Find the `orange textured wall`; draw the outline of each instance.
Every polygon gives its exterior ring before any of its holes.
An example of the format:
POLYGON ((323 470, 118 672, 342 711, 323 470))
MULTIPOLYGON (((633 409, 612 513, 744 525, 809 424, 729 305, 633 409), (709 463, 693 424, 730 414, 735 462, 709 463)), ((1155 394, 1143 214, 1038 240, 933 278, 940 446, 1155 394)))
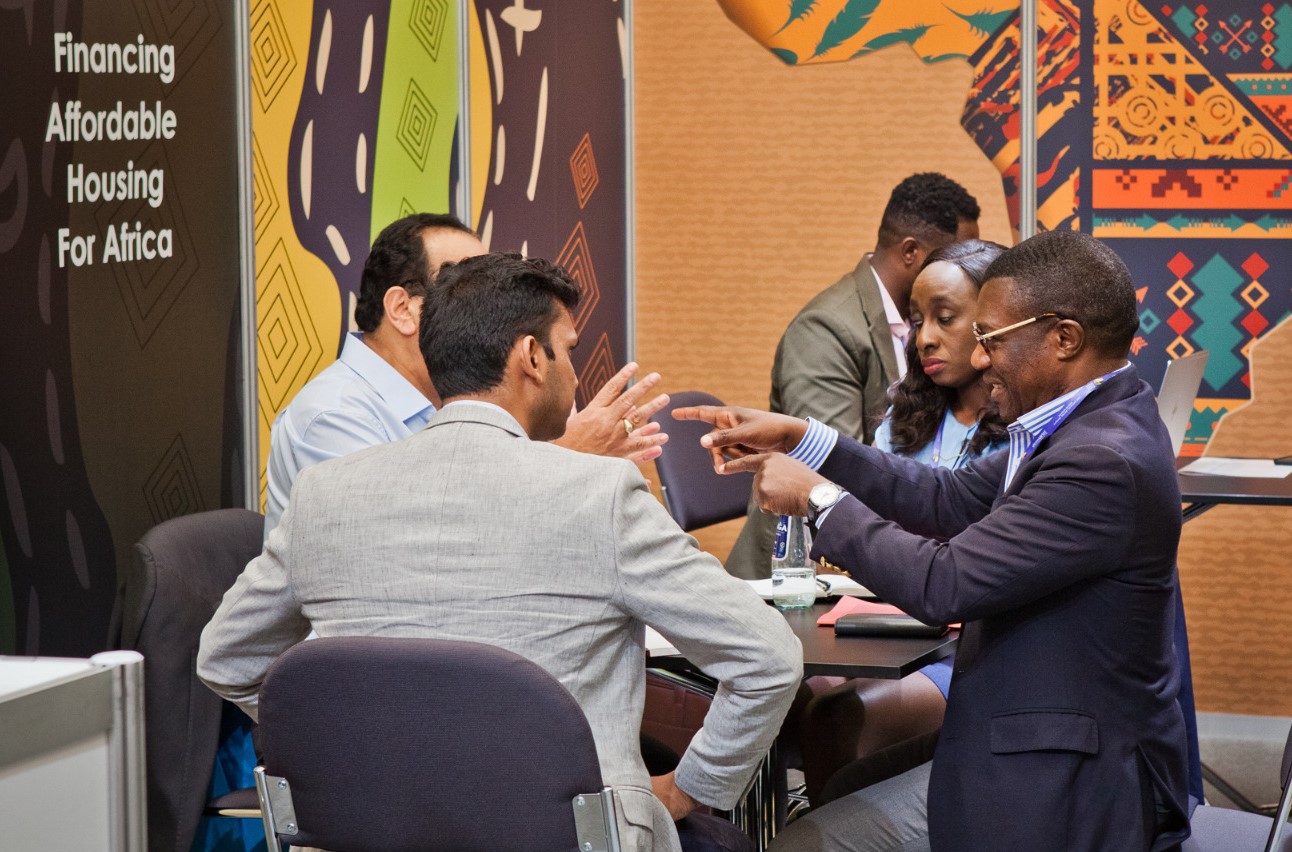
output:
MULTIPOLYGON (((958 179, 981 202, 983 237, 1009 244, 1010 235, 999 174, 958 125, 971 72, 962 60, 925 65, 905 46, 892 47, 854 62, 802 68, 787 67, 729 22, 716 3, 706 0, 651 0, 634 4, 637 360, 663 374, 666 390, 704 389, 731 403, 766 408, 774 348, 789 320, 810 297, 851 269, 872 245, 890 188, 910 173, 935 169, 958 179)), ((739 521, 700 531, 701 545, 724 558, 739 530, 739 521)))
MULTIPOLYGON (((1286 686, 1292 666, 1292 508, 1270 507, 1218 506, 1187 525, 1182 536, 1179 564, 1193 659, 1196 696, 1199 709, 1248 714, 1292 715, 1292 694, 1286 686)), ((1206 456, 1273 457, 1292 454, 1292 436, 1287 425, 1292 419, 1292 319, 1271 330, 1251 348, 1253 401, 1221 418, 1205 452, 1206 456)))

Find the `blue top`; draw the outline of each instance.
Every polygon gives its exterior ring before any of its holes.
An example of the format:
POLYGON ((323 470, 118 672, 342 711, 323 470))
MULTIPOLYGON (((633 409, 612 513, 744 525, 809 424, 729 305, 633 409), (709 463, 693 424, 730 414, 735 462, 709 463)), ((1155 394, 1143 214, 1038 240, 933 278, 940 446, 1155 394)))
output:
MULTIPOLYGON (((902 454, 906 457, 933 466, 936 451, 938 467, 955 470, 969 462, 1002 449, 1005 445, 999 442, 987 446, 980 453, 970 454, 969 443, 978 426, 977 422, 967 426, 959 421, 949 407, 934 438, 914 452, 902 454)), ((953 655, 922 668, 918 672, 931 680, 939 688, 945 700, 949 695, 954 659, 953 655)), ((893 454, 890 418, 891 408, 875 434, 874 447, 893 454)))
POLYGON ((340 357, 305 385, 277 417, 271 429, 271 447, 267 465, 265 538, 278 524, 298 473, 311 465, 367 448, 407 437, 425 427, 436 410, 429 400, 388 362, 367 346, 359 334, 347 335, 340 357))
MULTIPOLYGON (((914 452, 902 454, 906 457, 933 466, 936 447, 937 465, 952 470, 957 469, 972 461, 989 454, 1001 448, 1001 444, 990 445, 980 453, 969 453, 969 442, 976 432, 978 424, 966 425, 960 422, 948 407, 945 413, 937 436, 914 452)), ((894 453, 892 441, 890 409, 875 434, 873 446, 885 452, 894 453)))

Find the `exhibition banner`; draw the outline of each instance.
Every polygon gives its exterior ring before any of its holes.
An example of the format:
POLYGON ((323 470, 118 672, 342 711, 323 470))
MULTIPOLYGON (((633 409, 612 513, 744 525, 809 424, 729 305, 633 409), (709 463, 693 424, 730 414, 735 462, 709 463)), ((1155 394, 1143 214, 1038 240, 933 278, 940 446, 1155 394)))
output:
POLYGON ((154 524, 194 511, 246 504, 242 302, 246 281, 246 169, 240 165, 245 130, 239 84, 246 16, 243 4, 218 0, 178 5, 151 0, 105 3, 67 1, 0 4, 0 272, 8 325, 2 341, 4 417, 0 417, 0 653, 85 655, 105 647, 116 588, 133 544, 154 524))

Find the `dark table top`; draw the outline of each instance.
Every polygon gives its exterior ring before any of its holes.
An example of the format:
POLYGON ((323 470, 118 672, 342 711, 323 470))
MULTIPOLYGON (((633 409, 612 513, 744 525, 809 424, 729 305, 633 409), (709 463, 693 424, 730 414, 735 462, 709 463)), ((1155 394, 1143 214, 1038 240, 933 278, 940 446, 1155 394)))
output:
MULTIPOLYGON (((805 676, 830 675, 858 678, 899 679, 953 653, 959 632, 954 630, 943 637, 931 639, 857 637, 850 636, 836 637, 832 627, 817 627, 816 618, 832 609, 833 604, 819 603, 810 608, 782 611, 787 622, 803 646, 805 676)), ((680 656, 652 656, 647 664, 654 668, 689 670, 693 667, 680 656)))

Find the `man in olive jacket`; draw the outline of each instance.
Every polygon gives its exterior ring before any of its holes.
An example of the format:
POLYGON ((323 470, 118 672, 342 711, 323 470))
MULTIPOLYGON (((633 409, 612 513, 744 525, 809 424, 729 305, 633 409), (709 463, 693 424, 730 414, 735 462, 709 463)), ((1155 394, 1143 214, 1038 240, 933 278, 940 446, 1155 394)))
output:
MULTIPOLYGON (((887 407, 887 388, 904 373, 910 289, 928 253, 954 241, 978 237, 979 204, 958 183, 937 173, 921 173, 906 178, 893 190, 882 217, 875 250, 863 257, 855 269, 811 300, 789 324, 777 348, 772 373, 770 410, 802 418, 813 417, 853 438, 870 444, 879 419, 887 407)), ((746 524, 726 561, 726 569, 736 576, 752 580, 769 576, 775 520, 750 502, 746 524)))

